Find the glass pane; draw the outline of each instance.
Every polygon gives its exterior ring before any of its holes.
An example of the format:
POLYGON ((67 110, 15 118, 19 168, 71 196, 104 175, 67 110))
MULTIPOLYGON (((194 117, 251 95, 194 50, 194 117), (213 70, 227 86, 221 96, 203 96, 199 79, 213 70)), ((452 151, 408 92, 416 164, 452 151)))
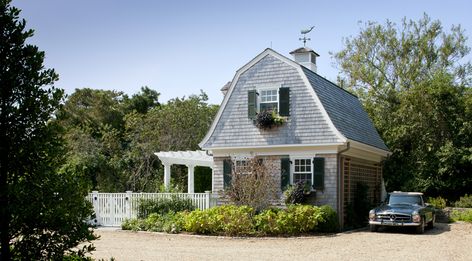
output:
POLYGON ((260 107, 260 111, 268 111, 270 110, 277 111, 277 103, 262 103, 261 101, 260 107))

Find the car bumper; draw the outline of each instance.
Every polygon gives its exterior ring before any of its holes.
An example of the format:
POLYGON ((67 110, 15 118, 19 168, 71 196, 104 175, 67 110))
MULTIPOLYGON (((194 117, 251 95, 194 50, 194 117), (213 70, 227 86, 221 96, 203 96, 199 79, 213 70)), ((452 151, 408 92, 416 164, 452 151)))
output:
POLYGON ((386 221, 369 221, 369 224, 372 225, 389 226, 418 226, 422 224, 420 223, 408 222, 404 222, 386 221))

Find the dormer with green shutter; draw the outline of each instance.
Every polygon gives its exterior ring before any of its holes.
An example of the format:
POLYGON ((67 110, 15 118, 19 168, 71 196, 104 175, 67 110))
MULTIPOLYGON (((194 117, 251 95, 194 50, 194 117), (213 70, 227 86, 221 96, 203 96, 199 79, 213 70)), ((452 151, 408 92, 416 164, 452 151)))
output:
POLYGON ((275 111, 278 115, 286 117, 290 116, 290 97, 289 93, 290 89, 289 87, 283 87, 279 84, 273 84, 275 85, 262 86, 258 86, 257 89, 251 90, 248 91, 248 117, 253 120, 259 112, 270 110, 271 111, 275 111))

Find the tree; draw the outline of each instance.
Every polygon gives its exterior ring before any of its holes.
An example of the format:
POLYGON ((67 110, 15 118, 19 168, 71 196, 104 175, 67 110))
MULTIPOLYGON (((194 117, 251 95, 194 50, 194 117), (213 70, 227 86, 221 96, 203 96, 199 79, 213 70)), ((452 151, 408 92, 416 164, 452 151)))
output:
POLYGON ((126 111, 135 111, 141 114, 146 114, 150 109, 161 106, 158 100, 160 94, 154 90, 151 89, 147 86, 143 86, 139 94, 133 94, 131 98, 126 97, 124 102, 126 106, 126 111))
POLYGON ((123 192, 126 188, 126 178, 121 170, 122 166, 123 152, 127 145, 125 138, 125 122, 124 118, 126 109, 123 101, 129 99, 122 92, 103 90, 96 90, 88 88, 78 89, 68 98, 63 107, 57 114, 57 122, 65 129, 64 138, 68 147, 67 158, 67 164, 72 168, 88 177, 91 183, 92 189, 100 190, 110 192, 123 192))
MULTIPOLYGON (((162 183, 163 170, 160 166, 158 158, 153 154, 158 151, 177 150, 195 150, 199 148, 198 144, 203 138, 210 126, 219 106, 206 104, 208 97, 204 92, 199 95, 192 95, 188 98, 176 98, 169 101, 165 104, 152 108, 144 115, 137 112, 131 113, 126 116, 126 136, 129 143, 129 148, 125 153, 126 165, 127 167, 126 172, 130 174, 129 185, 135 190, 154 191, 159 187, 157 181, 162 183)), ((195 189, 199 189, 211 187, 211 180, 199 177, 203 176, 208 177, 212 175, 209 169, 197 168, 195 172, 195 189)), ((185 187, 187 180, 187 171, 184 166, 175 165, 172 169, 174 184, 180 187, 185 187)))
POLYGON ((463 60, 471 52, 466 43, 467 38, 460 26, 452 26, 449 32, 445 31, 439 21, 432 21, 426 14, 419 21, 403 20, 400 27, 389 21, 382 25, 372 22, 367 23, 358 36, 345 39, 345 49, 333 55, 341 69, 338 83, 358 95, 374 124, 387 145, 393 153, 385 163, 384 174, 388 190, 417 190, 456 197, 470 190, 472 178, 465 173, 470 173, 472 164, 471 131, 472 118, 470 106, 472 69, 471 63, 463 60))
MULTIPOLYGON (((104 90, 78 89, 68 98, 61 111, 57 115, 57 121, 66 131, 64 135, 67 145, 67 166, 75 172, 87 177, 93 189, 108 192, 121 192, 126 190, 154 192, 158 191, 163 180, 163 171, 155 152, 165 150, 193 150, 198 149, 198 142, 203 138, 211 123, 218 107, 206 103, 208 97, 203 93, 185 98, 176 98, 162 105, 158 102, 159 93, 147 87, 143 87, 140 92, 129 97, 121 92, 104 90)), ((183 166, 173 166, 174 183, 183 188, 187 180, 185 176, 187 172, 183 166)), ((200 176, 210 176, 208 169, 197 169, 195 182, 212 183, 207 179, 200 179, 200 176), (203 175, 199 172, 208 172, 203 175)), ((201 189, 210 187, 197 184, 196 188, 201 189)))
MULTIPOLYGON (((1 260, 20 259, 61 259, 65 252, 70 251, 81 242, 95 238, 84 220, 92 213, 91 206, 85 201, 86 189, 80 177, 58 168, 62 165, 64 150, 60 136, 61 128, 51 120, 54 112, 59 108, 63 95, 63 90, 54 88, 53 83, 59 78, 53 69, 45 69, 43 65, 44 55, 37 47, 24 42, 33 35, 33 30, 25 30, 25 20, 19 20, 19 10, 11 6, 9 0, 1 0, 0 5, 0 165, 0 222, 1 260)), ((78 251, 82 254, 92 248, 86 247, 78 251)))

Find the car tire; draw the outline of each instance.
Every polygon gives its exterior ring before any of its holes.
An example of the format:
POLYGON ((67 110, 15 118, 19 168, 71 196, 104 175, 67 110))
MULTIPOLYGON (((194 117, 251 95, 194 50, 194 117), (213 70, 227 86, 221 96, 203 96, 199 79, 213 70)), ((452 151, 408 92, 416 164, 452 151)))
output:
POLYGON ((370 225, 370 231, 373 232, 377 232, 378 230, 378 226, 376 225, 370 225))
POLYGON ((421 218, 421 223, 420 225, 416 227, 416 233, 419 234, 423 234, 425 229, 425 224, 424 217, 421 218))
POLYGON ((432 229, 434 228, 435 220, 435 214, 432 215, 432 219, 428 224, 428 226, 427 224, 428 229, 432 229))

